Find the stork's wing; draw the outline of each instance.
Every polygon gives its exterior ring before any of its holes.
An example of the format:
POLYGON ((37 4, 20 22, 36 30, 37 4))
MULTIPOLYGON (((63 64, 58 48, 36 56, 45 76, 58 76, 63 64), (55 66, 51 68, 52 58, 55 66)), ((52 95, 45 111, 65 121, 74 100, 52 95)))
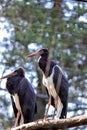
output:
POLYGON ((25 78, 23 78, 20 83, 19 86, 18 97, 19 95, 20 104, 24 114, 24 120, 25 118, 24 123, 27 123, 33 121, 35 112, 36 110, 36 97, 33 89, 31 85, 27 79, 25 78))
POLYGON ((68 90, 69 86, 68 81, 61 70, 59 66, 56 65, 54 68, 54 71, 53 80, 56 91, 60 98, 62 103, 63 103, 63 109, 61 114, 61 118, 65 118, 67 113, 67 109, 68 99, 68 90), (63 75, 60 75, 61 74, 63 75))

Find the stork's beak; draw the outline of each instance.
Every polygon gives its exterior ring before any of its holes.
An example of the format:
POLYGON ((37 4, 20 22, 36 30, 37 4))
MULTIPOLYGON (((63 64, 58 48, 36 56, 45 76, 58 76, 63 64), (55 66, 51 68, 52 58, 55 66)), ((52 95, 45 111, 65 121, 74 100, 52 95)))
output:
POLYGON ((37 51, 31 54, 26 56, 25 58, 27 59, 33 56, 39 56, 43 53, 41 51, 37 51))
POLYGON ((7 75, 0 78, 0 80, 13 76, 18 73, 14 71, 14 72, 11 73, 7 75))

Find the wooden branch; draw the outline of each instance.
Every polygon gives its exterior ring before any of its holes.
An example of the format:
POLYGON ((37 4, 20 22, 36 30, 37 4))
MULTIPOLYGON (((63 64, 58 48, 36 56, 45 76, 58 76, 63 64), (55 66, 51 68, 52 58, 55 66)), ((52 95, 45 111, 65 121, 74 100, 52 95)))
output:
POLYGON ((37 121, 30 123, 21 125, 21 126, 14 128, 10 129, 13 130, 53 130, 62 129, 74 127, 80 126, 87 125, 87 115, 80 115, 82 116, 78 116, 70 118, 65 119, 61 119, 57 120, 59 119, 56 119, 52 120, 54 119, 50 120, 43 120, 41 119, 37 121))

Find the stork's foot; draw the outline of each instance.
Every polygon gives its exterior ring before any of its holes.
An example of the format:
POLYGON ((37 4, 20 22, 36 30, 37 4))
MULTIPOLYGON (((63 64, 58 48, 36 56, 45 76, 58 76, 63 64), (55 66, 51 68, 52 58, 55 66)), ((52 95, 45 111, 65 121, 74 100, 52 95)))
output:
POLYGON ((49 120, 49 119, 45 117, 44 116, 43 121, 45 121, 49 120))
POLYGON ((43 121, 48 121, 52 120, 52 118, 43 118, 43 121))
POLYGON ((43 122, 51 120, 47 118, 41 118, 43 119, 39 119, 35 121, 37 124, 41 122, 43 123, 43 122))
POLYGON ((46 114, 43 119, 43 121, 48 121, 49 119, 46 114))

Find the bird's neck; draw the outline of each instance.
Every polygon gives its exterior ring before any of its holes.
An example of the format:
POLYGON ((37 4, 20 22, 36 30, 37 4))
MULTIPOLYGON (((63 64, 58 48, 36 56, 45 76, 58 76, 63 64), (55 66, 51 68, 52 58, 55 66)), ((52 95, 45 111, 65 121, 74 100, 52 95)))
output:
POLYGON ((47 76, 49 72, 48 72, 50 68, 50 62, 49 57, 40 57, 39 60, 39 66, 43 73, 47 76))

